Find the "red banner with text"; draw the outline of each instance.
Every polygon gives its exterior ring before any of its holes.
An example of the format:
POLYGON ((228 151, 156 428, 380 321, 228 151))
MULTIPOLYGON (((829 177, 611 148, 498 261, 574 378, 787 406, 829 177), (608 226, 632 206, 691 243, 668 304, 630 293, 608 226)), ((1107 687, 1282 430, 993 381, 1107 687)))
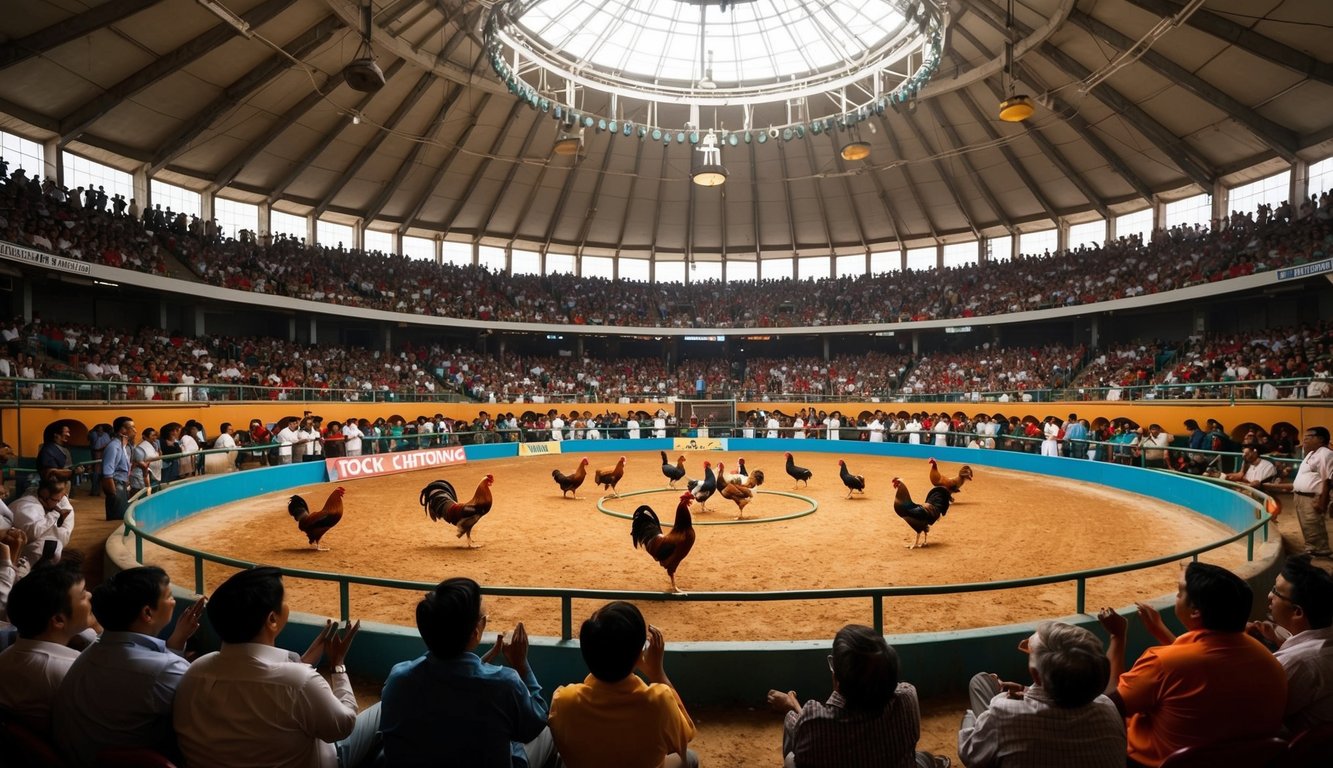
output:
POLYGON ((432 448, 410 451, 376 454, 329 459, 325 462, 330 482, 359 478, 385 475, 465 463, 467 459, 462 446, 432 448))

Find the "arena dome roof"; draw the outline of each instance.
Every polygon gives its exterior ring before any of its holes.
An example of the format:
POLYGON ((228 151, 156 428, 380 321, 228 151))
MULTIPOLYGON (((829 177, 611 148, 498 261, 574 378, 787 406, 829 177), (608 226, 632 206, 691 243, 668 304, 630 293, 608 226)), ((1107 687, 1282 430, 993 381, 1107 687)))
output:
MULTIPOLYGON (((619 119, 665 127, 664 137, 612 131, 597 120, 618 115, 613 95, 587 88, 576 93, 578 126, 511 89, 497 74, 484 44, 484 26, 495 2, 471 0, 371 0, 372 49, 388 83, 374 94, 349 89, 342 71, 359 54, 360 14, 357 0, 26 0, 23 11, 0 15, 0 128, 47 141, 126 170, 145 169, 157 179, 250 202, 274 202, 289 212, 422 234, 441 231, 489 245, 600 255, 623 254, 703 259, 862 253, 894 244, 924 245, 1092 219, 1250 179, 1333 153, 1333 66, 1326 58, 1333 3, 1310 0, 1021 0, 1009 33, 1004 3, 991 0, 941 0, 949 19, 942 59, 913 98, 867 114, 854 128, 872 151, 866 160, 847 161, 839 154, 853 127, 813 122, 828 104, 780 102, 754 105, 748 138, 720 144, 728 181, 710 190, 690 184, 689 114, 661 106, 655 116, 625 113, 619 119), (1006 40, 1013 42, 1015 85, 1037 102, 1036 114, 1024 124, 1002 123, 996 117, 1006 40), (567 156, 551 152, 556 140, 576 132, 582 150, 567 156)), ((851 8, 893 31, 899 23, 878 2, 804 4, 851 8)), ((816 71, 836 58, 787 54, 764 65, 816 71)), ((849 21, 831 33, 874 43, 849 21)), ((813 28, 773 25, 775 38, 813 28)), ((671 0, 656 5, 686 7, 709 0, 671 0)), ((638 4, 613 0, 623 19, 638 4)))

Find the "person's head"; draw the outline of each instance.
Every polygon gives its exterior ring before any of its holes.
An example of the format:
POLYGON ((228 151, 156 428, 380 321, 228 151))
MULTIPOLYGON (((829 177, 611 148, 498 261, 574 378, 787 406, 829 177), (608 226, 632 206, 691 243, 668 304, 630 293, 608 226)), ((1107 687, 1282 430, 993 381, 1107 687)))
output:
POLYGON ((1148 433, 1155 437, 1161 433, 1162 429, 1159 424, 1153 423, 1148 428, 1148 433))
POLYGON ((230 435, 234 434, 233 425, 229 422, 223 422, 220 426, 219 430, 221 434, 225 434, 230 435))
POLYGON ((48 511, 56 509, 68 496, 70 485, 68 480, 62 480, 52 476, 47 476, 40 481, 36 494, 43 508, 48 511))
POLYGON ((1328 429, 1322 426, 1314 426, 1306 429, 1303 434, 1302 445, 1306 452, 1310 452, 1322 446, 1326 446, 1329 444, 1330 436, 1328 429))
POLYGON ((1179 579, 1175 610, 1177 617, 1190 631, 1202 629, 1227 632, 1243 632, 1250 613, 1253 597, 1252 590, 1244 580, 1222 567, 1197 561, 1190 563, 1179 579))
POLYGON ((1047 621, 1041 623, 1027 641, 1030 671, 1034 680, 1049 694, 1057 706, 1063 708, 1077 708, 1089 703, 1105 690, 1110 674, 1110 666, 1101 641, 1086 629, 1061 622, 1047 621))
POLYGON ((632 673, 640 657, 647 639, 647 625, 639 609, 633 604, 622 601, 614 601, 595 611, 581 626, 579 636, 582 656, 590 672, 597 678, 605 682, 618 682, 632 673))
POLYGON ((1242 448, 1242 458, 1245 464, 1250 465, 1256 464, 1259 460, 1260 456, 1257 446, 1253 445, 1247 445, 1242 448))
POLYGON ((1313 565, 1308 555, 1288 558, 1269 593, 1268 600, 1269 613, 1275 623, 1294 633, 1312 629, 1325 629, 1333 624, 1333 576, 1319 567, 1313 565))
POLYGON ((126 416, 116 417, 113 423, 113 434, 123 440, 132 442, 136 435, 135 422, 131 417, 126 416))
POLYGON ((488 619, 482 608, 482 597, 478 583, 470 578, 458 577, 444 580, 422 598, 416 609, 416 622, 420 634, 430 652, 439 658, 449 658, 478 647, 488 619))
POLYGON ((271 567, 257 567, 236 573, 217 587, 209 599, 206 610, 209 619, 223 643, 239 643, 258 642, 270 644, 286 624, 288 613, 283 582, 279 569, 271 567))
POLYGON ((104 629, 110 631, 133 631, 155 636, 170 623, 175 608, 175 600, 171 593, 169 576, 162 568, 155 566, 142 566, 121 571, 106 579, 93 590, 91 601, 92 612, 104 629))
POLYGON ((1184 421, 1184 426, 1188 429, 1192 431, 1196 431, 1200 429, 1199 424, 1196 420, 1191 418, 1184 421))
POLYGON ((869 627, 861 625, 846 625, 835 636, 829 663, 836 687, 850 710, 878 711, 884 708, 893 697, 899 681, 900 667, 897 653, 881 636, 869 627))
POLYGON ((141 441, 152 443, 157 439, 158 435, 157 430, 152 427, 146 427, 141 434, 141 441))
POLYGON ((68 443, 70 436, 70 429, 68 424, 60 422, 56 422, 48 426, 44 431, 43 439, 45 443, 54 443, 62 446, 68 443))
POLYGON ((15 584, 10 593, 7 609, 10 622, 16 627, 21 637, 27 639, 43 638, 62 644, 89 626, 91 613, 90 596, 85 587, 85 579, 72 561, 40 566, 15 584))

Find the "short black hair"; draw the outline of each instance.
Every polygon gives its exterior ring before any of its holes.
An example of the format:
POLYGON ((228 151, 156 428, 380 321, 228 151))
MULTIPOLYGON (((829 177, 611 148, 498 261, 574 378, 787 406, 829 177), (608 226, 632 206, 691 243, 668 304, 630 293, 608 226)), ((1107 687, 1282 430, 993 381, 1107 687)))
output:
POLYGON ((1290 603, 1301 608, 1312 629, 1325 629, 1333 624, 1333 575, 1312 564, 1309 555, 1289 557, 1281 572, 1282 577, 1291 585, 1290 603))
POLYGON ((581 654, 590 671, 596 678, 605 682, 617 682, 626 678, 632 673, 641 655, 647 636, 647 625, 640 610, 633 604, 622 601, 615 601, 607 604, 593 613, 581 626, 579 636, 581 654))
POLYGON ((1200 428, 1198 422, 1193 418, 1184 420, 1184 426, 1189 429, 1193 430, 1197 430, 1200 428))
POLYGON ((69 591, 76 585, 84 581, 82 573, 70 563, 62 562, 37 567, 14 585, 10 593, 7 608, 9 620, 17 629, 20 637, 27 639, 35 638, 47 629, 52 618, 59 615, 71 616, 74 610, 69 591))
POLYGON ((54 442, 56 437, 65 429, 69 427, 68 422, 63 420, 54 422, 47 426, 43 433, 43 439, 44 443, 49 443, 54 442))
POLYGON ((1330 440, 1330 434, 1328 428, 1321 426, 1313 426, 1307 428, 1307 431, 1315 435, 1316 437, 1322 444, 1327 445, 1330 440))
POLYGON ((92 592, 92 612, 104 629, 111 631, 127 631, 139 616, 145 606, 156 607, 161 597, 162 589, 169 584, 168 574, 159 566, 141 566, 118 572, 98 585, 92 592))
POLYGON ((434 655, 441 658, 453 657, 467 650, 467 644, 480 619, 481 611, 481 594, 479 584, 471 578, 457 577, 441 581, 435 589, 425 595, 416 607, 416 621, 419 632, 429 651, 434 655))
POLYGON ((62 490, 68 492, 70 488, 70 481, 65 479, 60 479, 53 475, 48 475, 40 480, 37 487, 38 492, 44 491, 49 494, 55 493, 62 490))
POLYGON ((232 426, 230 422, 222 422, 219 428, 219 433, 225 434, 228 429, 232 426))
POLYGON ((125 425, 134 421, 133 417, 127 416, 120 416, 115 419, 113 423, 113 433, 119 435, 125 425))
POLYGON ((1200 612, 1204 628, 1212 631, 1243 632, 1250 614, 1253 600, 1253 591, 1243 579, 1226 569, 1219 566, 1195 561, 1190 563, 1185 572, 1186 595, 1187 603, 1200 612))
POLYGON ((1041 686, 1052 698, 1057 707, 1071 709, 1083 706, 1091 702, 1105 690, 1110 676, 1110 664, 1104 652, 1101 640, 1088 630, 1062 622, 1047 621, 1041 623, 1036 630, 1038 644, 1031 652, 1031 664, 1039 673, 1041 686))
POLYGON ((880 711, 893 699, 900 677, 900 665, 898 655, 882 636, 866 625, 846 625, 838 631, 833 642, 832 671, 838 683, 838 689, 849 709, 863 711, 880 711))
POLYGON ((284 588, 280 570, 273 567, 258 567, 237 572, 215 589, 207 604, 207 616, 223 643, 249 643, 258 635, 270 613, 281 611, 284 595, 284 588))

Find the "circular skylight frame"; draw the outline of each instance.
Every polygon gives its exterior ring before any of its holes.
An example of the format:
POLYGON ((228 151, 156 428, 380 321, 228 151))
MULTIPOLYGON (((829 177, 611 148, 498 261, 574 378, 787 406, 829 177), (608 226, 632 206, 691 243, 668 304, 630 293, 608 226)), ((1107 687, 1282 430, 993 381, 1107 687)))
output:
MULTIPOLYGON (((878 0, 879 7, 896 9, 901 22, 873 45, 843 58, 839 65, 776 76, 759 81, 701 83, 703 76, 688 80, 651 78, 645 75, 605 69, 558 46, 560 41, 548 41, 523 24, 523 18, 535 9, 558 2, 612 7, 621 13, 602 27, 603 35, 626 22, 625 9, 636 0, 605 0, 597 4, 586 0, 504 0, 493 5, 483 31, 495 70, 518 92, 528 89, 560 102, 558 87, 542 87, 554 79, 635 100, 696 106, 742 106, 800 99, 835 92, 846 94, 849 88, 867 95, 865 99, 852 98, 856 108, 907 89, 913 97, 938 66, 949 13, 941 0, 878 0), (895 65, 911 71, 912 59, 919 53, 920 65, 906 75, 894 71, 895 65), (538 73, 537 84, 531 84, 522 76, 538 73), (897 86, 884 87, 897 79, 897 86), (504 62, 507 53, 513 62, 504 62)), ((660 5, 695 6, 682 0, 655 0, 660 5)), ((796 3, 801 6, 816 6, 815 12, 833 3, 796 3)), ((854 10, 863 10, 875 0, 862 0, 854 10)), ((791 0, 755 0, 759 2, 780 3, 791 0)))

